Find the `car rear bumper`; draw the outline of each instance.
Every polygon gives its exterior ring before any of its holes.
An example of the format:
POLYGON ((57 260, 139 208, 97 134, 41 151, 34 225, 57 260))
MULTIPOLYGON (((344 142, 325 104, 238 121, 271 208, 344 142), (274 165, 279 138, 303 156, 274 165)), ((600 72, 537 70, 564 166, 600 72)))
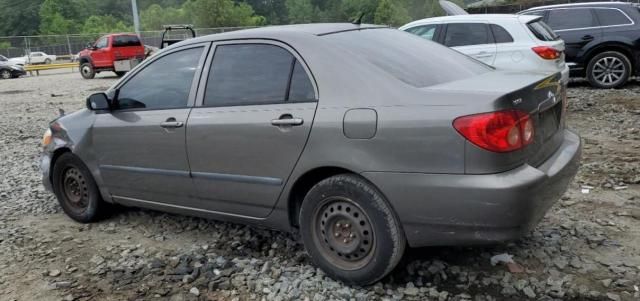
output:
POLYGON ((567 84, 569 82, 570 74, 570 69, 568 65, 566 63, 565 66, 563 70, 561 72, 561 79, 563 83, 563 84, 567 84))
POLYGON ((479 175, 459 174, 433 174, 378 172, 366 172, 362 175, 373 182, 388 199, 398 215, 409 243, 413 247, 440 245, 461 245, 493 243, 517 238, 525 234, 537 224, 552 205, 562 196, 578 170, 581 153, 580 136, 566 129, 564 141, 555 153, 538 167, 524 165, 504 173, 479 175))
POLYGON ((44 186, 46 190, 51 192, 53 191, 52 186, 50 174, 51 158, 51 154, 47 152, 43 152, 40 157, 40 171, 42 178, 43 186, 44 186))

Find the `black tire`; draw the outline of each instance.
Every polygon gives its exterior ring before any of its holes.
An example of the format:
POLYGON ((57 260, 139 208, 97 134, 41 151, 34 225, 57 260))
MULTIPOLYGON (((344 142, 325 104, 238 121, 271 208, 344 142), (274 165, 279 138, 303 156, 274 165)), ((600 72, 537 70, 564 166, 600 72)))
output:
POLYGON ((94 78, 96 73, 94 68, 91 63, 87 62, 80 65, 80 72, 83 78, 88 79, 92 79, 94 78))
POLYGON ((71 153, 64 153, 57 159, 53 168, 52 180, 53 190, 62 208, 67 215, 78 222, 85 223, 96 221, 106 214, 108 205, 102 198, 93 177, 88 169, 82 161, 76 156, 71 153))
POLYGON ((403 256, 406 245, 406 239, 398 219, 383 195, 371 184, 356 175, 344 174, 328 178, 314 185, 304 198, 299 215, 300 232, 306 250, 312 261, 330 276, 348 284, 361 285, 371 284, 381 279, 393 270, 403 256))
POLYGON ((2 70, 0 70, 0 79, 8 79, 12 78, 12 76, 11 71, 4 69, 2 70))
POLYGON ((45 62, 43 63, 47 64, 51 64, 52 63, 51 59, 45 59, 45 62))
POLYGON ((607 51, 598 54, 591 58, 587 66, 587 78, 592 86, 605 89, 618 88, 624 85, 628 80, 632 71, 632 65, 628 57, 621 53, 616 51, 607 51))
POLYGON ((119 71, 114 71, 117 76, 117 77, 121 77, 125 75, 127 73, 123 71, 117 72, 119 71))

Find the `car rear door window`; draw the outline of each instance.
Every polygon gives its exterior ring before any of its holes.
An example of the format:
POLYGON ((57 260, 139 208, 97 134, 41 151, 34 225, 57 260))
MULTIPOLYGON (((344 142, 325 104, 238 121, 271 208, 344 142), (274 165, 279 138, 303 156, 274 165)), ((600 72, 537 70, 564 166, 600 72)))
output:
POLYGON ((291 78, 290 90, 289 91, 288 100, 294 102, 304 102, 315 101, 315 91, 310 79, 306 72, 300 63, 296 60, 292 73, 291 78))
POLYGON ((430 25, 426 25, 418 26, 406 29, 405 31, 416 35, 428 40, 433 40, 436 31, 437 25, 435 24, 428 24, 430 25))
POLYGON ((501 26, 496 24, 490 24, 490 27, 494 37, 495 43, 510 43, 515 41, 509 32, 501 26))
POLYGON ((113 47, 122 47, 135 46, 139 46, 142 44, 137 36, 129 35, 122 35, 120 36, 114 36, 113 41, 113 47))
POLYGON ((279 46, 267 44, 232 44, 217 46, 215 52, 205 91, 204 106, 231 106, 269 104, 286 102, 289 98, 293 101, 306 101, 314 98, 315 94, 308 77, 305 71, 289 51, 279 46))
POLYGON ((195 73, 197 69, 204 47, 198 47, 171 53, 161 57, 152 62, 126 82, 124 85, 119 88, 119 93, 117 99, 117 109, 143 109, 150 110, 159 109, 182 108, 187 106, 190 91, 195 73))
POLYGON ((554 9, 549 12, 547 24, 554 30, 562 30, 586 28, 598 26, 598 24, 590 8, 574 8, 570 9, 554 9))
POLYGON ((451 23, 447 25, 444 44, 449 47, 476 45, 493 43, 490 37, 489 30, 485 23, 451 23))
POLYGON ((596 8, 595 11, 598 18, 599 24, 602 26, 625 25, 630 25, 634 23, 621 11, 617 9, 603 8, 596 8))

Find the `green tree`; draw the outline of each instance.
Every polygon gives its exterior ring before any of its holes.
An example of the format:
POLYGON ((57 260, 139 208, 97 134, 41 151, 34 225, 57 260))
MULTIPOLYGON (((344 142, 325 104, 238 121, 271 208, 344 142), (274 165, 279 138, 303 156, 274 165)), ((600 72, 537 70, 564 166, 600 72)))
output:
POLYGON ((252 26, 263 25, 267 22, 264 17, 256 15, 251 6, 243 2, 237 3, 231 0, 192 0, 185 3, 183 7, 189 11, 191 16, 195 22, 196 27, 223 27, 246 26, 252 26))
POLYGON ((71 19, 66 17, 65 15, 70 16, 76 12, 73 6, 73 1, 69 0, 64 0, 60 1, 54 0, 45 0, 40 7, 39 16, 40 14, 40 34, 64 34, 76 32, 80 25, 71 19))
POLYGON ((143 30, 162 30, 162 25, 171 24, 188 24, 192 22, 190 17, 185 8, 168 7, 164 8, 157 4, 153 4, 140 13, 141 26, 143 30))
POLYGON ((395 26, 399 26, 404 24, 410 21, 411 19, 405 7, 400 4, 397 0, 380 0, 378 5, 375 11, 375 23, 380 24, 385 24, 395 26))
POLYGON ((310 0, 286 0, 285 4, 288 14, 288 19, 291 24, 309 23, 317 20, 317 8, 315 8, 310 0))
POLYGON ((118 32, 129 32, 133 31, 132 26, 126 24, 121 20, 116 19, 115 17, 110 15, 98 16, 89 16, 85 22, 82 28, 82 33, 85 34, 111 33, 118 32))
POLYGON ((0 0, 0 36, 31 35, 36 34, 39 30, 40 21, 39 10, 42 0, 23 0, 19 2, 12 0, 0 0))

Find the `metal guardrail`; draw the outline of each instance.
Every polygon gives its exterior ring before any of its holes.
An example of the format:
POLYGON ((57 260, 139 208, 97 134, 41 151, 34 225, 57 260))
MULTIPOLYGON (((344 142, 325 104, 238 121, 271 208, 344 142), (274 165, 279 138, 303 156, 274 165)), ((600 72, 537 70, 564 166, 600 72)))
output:
POLYGON ((31 74, 32 76, 34 71, 37 75, 39 75, 39 71, 46 70, 59 69, 68 68, 72 68, 72 70, 80 65, 76 62, 72 62, 74 63, 66 63, 52 64, 26 65, 24 69, 31 74))

